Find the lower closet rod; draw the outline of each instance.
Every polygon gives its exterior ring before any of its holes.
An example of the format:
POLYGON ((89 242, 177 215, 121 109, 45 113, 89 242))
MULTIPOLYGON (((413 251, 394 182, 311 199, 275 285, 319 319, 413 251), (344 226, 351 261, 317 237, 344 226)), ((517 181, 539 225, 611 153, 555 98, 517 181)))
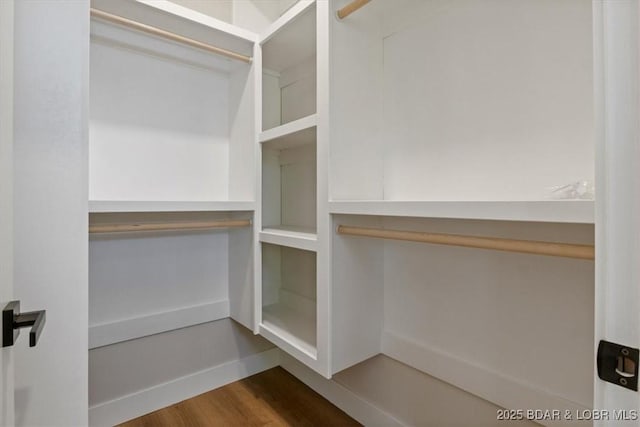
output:
POLYGON ((336 232, 342 235, 359 236, 437 244, 505 251, 523 253, 592 260, 594 259, 594 245, 589 245, 534 241, 462 235, 433 233, 357 227, 339 225, 336 232))
POLYGON ((251 220, 227 220, 205 221, 173 222, 159 223, 131 223, 97 224, 89 224, 89 234, 129 232, 156 231, 177 231, 202 230, 245 227, 251 226, 251 220))

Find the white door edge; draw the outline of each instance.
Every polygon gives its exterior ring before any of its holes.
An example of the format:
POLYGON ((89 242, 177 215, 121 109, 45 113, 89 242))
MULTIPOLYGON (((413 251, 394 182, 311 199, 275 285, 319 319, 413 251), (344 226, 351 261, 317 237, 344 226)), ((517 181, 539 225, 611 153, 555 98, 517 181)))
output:
MULTIPOLYGON (((601 339, 636 348, 640 347, 640 198, 639 86, 640 77, 638 65, 639 52, 638 31, 639 13, 637 0, 595 0, 593 4, 594 18, 596 133, 596 267, 594 372, 596 349, 601 339)), ((594 383, 594 409, 609 411, 609 419, 595 421, 596 426, 621 425, 614 419, 613 411, 626 411, 632 418, 640 409, 639 393, 600 380, 596 373, 594 383)))

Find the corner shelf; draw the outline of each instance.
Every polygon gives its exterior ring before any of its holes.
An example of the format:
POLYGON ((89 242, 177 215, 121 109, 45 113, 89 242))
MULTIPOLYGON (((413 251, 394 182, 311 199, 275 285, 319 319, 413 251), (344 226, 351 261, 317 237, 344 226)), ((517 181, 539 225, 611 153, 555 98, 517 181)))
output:
POLYGON ((301 227, 285 226, 281 226, 277 227, 268 227, 263 229, 259 234, 260 242, 273 244, 310 251, 317 252, 317 235, 314 229, 301 227))
POLYGON ((536 201, 411 201, 369 200, 346 200, 344 201, 329 201, 329 209, 331 214, 390 216, 429 218, 475 219, 488 220, 538 222, 573 223, 594 224, 594 200, 558 200, 536 201))
POLYGON ((255 202, 251 201, 213 201, 209 202, 205 201, 125 201, 103 200, 93 200, 89 202, 89 213, 111 213, 134 212, 212 212, 251 211, 255 211, 255 202))
POLYGON ((308 116, 262 132, 260 133, 259 138, 260 143, 268 143, 270 148, 278 149, 282 149, 314 143, 316 140, 317 114, 313 114, 308 116))

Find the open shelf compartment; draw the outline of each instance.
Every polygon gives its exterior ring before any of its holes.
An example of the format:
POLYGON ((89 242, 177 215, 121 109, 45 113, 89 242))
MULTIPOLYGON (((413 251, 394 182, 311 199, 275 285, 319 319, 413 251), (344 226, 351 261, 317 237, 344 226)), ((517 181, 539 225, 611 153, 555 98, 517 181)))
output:
POLYGON ((316 230, 316 223, 317 189, 315 129, 313 143, 281 149, 277 146, 273 148, 267 143, 263 144, 262 156, 263 160, 262 175, 262 221, 263 227, 261 238, 270 243, 281 244, 308 250, 315 250, 316 230))
POLYGON ((262 87, 263 130, 268 130, 300 119, 316 113, 316 9, 315 2, 300 2, 275 23, 262 40, 262 60, 263 64, 262 87))
MULTIPOLYGON (((119 203, 126 201, 139 201, 134 210, 182 210, 190 204, 197 210, 208 209, 203 203, 196 207, 190 202, 207 202, 216 211, 227 201, 254 199, 255 172, 245 166, 253 161, 255 139, 254 118, 255 90, 254 64, 231 60, 221 56, 99 19, 91 19, 89 142, 89 199, 99 201, 92 204, 101 210, 118 211, 131 208, 119 203)), ((185 19, 172 13, 183 10, 166 2, 151 2, 154 6, 137 2, 116 0, 94 2, 96 7, 119 16, 170 31, 185 19), (161 5, 171 11, 156 9, 161 5)), ((214 29, 207 24, 184 26, 182 35, 245 53, 252 53, 253 42, 236 34, 214 29)), ((231 202, 229 210, 237 210, 231 202)))
POLYGON ((262 320, 260 326, 260 333, 280 346, 284 346, 294 354, 315 359, 317 354, 316 327, 317 323, 316 302, 316 253, 289 247, 262 243, 262 320))

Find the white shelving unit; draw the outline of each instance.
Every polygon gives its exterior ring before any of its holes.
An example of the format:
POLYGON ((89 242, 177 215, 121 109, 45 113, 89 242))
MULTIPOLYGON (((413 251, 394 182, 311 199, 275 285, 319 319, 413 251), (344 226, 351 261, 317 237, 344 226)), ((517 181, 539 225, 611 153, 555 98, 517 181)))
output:
MULTIPOLYGON (((256 66, 137 30, 135 25, 120 25, 99 16, 91 20, 89 134, 89 211, 91 224, 129 224, 243 220, 252 220, 256 209, 255 144, 255 104, 256 66)), ((134 233, 91 234, 89 244, 89 274, 90 348, 230 317, 251 329, 254 325, 253 299, 253 255, 254 235, 251 227, 224 229, 134 233)), ((258 35, 167 1, 93 0, 91 7, 100 11, 253 58, 258 35)))
MULTIPOLYGON (((508 218, 514 202, 548 201, 552 187, 583 181, 594 183, 595 135, 593 117, 593 70, 592 36, 586 25, 591 18, 585 9, 576 11, 575 21, 553 27, 556 37, 531 24, 549 12, 533 2, 525 6, 535 17, 514 31, 502 17, 503 5, 494 5, 500 16, 456 2, 462 9, 445 13, 432 3, 400 0, 396 2, 376 1, 359 10, 354 18, 332 21, 331 152, 331 200, 450 202, 506 201, 504 217, 508 218), (485 31, 475 24, 472 17, 493 22, 493 31, 485 31)), ((560 221, 573 210, 568 203, 545 204, 539 210, 552 220, 551 206, 557 208, 560 221)), ((577 219, 582 222, 587 218, 581 213, 577 219)), ((336 1, 338 7, 346 2, 336 1)))
MULTIPOLYGON (((99 18, 93 18, 91 26, 90 101, 89 199, 116 203, 134 201, 145 202, 204 202, 219 203, 255 200, 255 171, 245 166, 254 158, 255 66, 250 64, 155 36, 99 18)), ((252 57, 256 36, 249 32, 167 1, 95 0, 91 5, 95 9, 184 37, 252 57)))
POLYGON ((319 72, 316 64, 317 44, 317 22, 320 6, 314 1, 300 1, 271 26, 261 38, 262 82, 262 131, 257 136, 262 156, 261 203, 259 207, 256 264, 262 276, 256 278, 257 301, 256 308, 256 331, 305 364, 322 373, 326 373, 326 361, 322 357, 327 344, 320 332, 326 329, 320 322, 318 293, 327 284, 319 280, 319 259, 322 255, 317 226, 320 211, 318 205, 319 196, 318 151, 319 114, 316 110, 319 72))
MULTIPOLYGON (((595 158, 593 14, 592 4, 574 0, 558 3, 523 2, 399 1, 372 1, 344 20, 331 19, 330 158, 329 208, 333 225, 593 245, 595 216, 595 200, 550 200, 551 188, 580 181, 595 182, 595 158)), ((358 361, 354 348, 375 352, 376 336, 380 352, 506 408, 549 407, 571 410, 591 408, 593 400, 593 335, 594 265, 589 261, 409 242, 337 235, 332 239, 332 372, 358 361), (580 353, 566 369, 558 370, 546 350, 580 353), (367 325, 365 337, 343 334, 342 325, 357 322, 367 325)), ((347 0, 332 1, 335 10, 347 5, 347 0)), ((596 197, 607 189, 595 188, 596 197)))

